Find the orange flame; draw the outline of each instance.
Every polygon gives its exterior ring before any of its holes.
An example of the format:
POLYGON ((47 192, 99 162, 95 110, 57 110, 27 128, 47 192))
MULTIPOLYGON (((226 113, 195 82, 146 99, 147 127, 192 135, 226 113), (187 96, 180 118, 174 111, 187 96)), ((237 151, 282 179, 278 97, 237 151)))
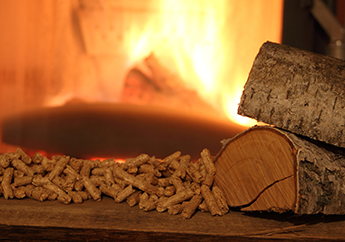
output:
POLYGON ((140 34, 131 32, 133 46, 128 49, 130 54, 130 61, 134 62, 140 60, 152 52, 159 57, 161 62, 170 68, 172 72, 178 73, 186 83, 188 87, 194 88, 206 100, 212 105, 226 114, 229 119, 241 125, 252 126, 256 122, 236 114, 241 94, 253 61, 261 45, 268 40, 276 42, 281 42, 281 33, 283 0, 269 0, 265 1, 257 0, 232 1, 224 0, 211 1, 205 0, 201 1, 183 0, 162 0, 154 3, 160 3, 159 11, 152 15, 140 34))
POLYGON ((49 105, 58 105, 75 96, 82 97, 84 101, 100 101, 117 102, 120 85, 118 80, 124 78, 127 71, 152 53, 157 57, 162 65, 169 68, 170 73, 179 75, 188 88, 196 90, 203 99, 234 122, 246 126, 252 126, 255 121, 237 115, 237 110, 240 97, 254 59, 261 45, 266 41, 281 42, 283 0, 219 0, 215 1, 205 0, 156 0, 149 1, 103 1, 103 10, 81 12, 80 19, 88 54, 96 57, 96 69, 99 73, 99 78, 95 78, 84 75, 78 79, 91 82, 86 85, 79 85, 76 93, 73 85, 67 86, 64 94, 50 99, 49 105))

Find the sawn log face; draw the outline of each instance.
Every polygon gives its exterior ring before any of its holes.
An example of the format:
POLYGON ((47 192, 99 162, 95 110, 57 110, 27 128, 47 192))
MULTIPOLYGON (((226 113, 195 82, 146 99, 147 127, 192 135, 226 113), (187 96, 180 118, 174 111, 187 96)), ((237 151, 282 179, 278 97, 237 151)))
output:
POLYGON ((245 85, 239 108, 238 113, 292 132, 341 147, 345 147, 345 81, 345 61, 338 59, 301 50, 284 45, 266 42, 262 46, 254 62, 247 81, 245 85))
POLYGON ((345 162, 344 149, 300 137, 292 133, 267 126, 256 126, 224 142, 224 146, 215 159, 217 171, 215 182, 225 192, 229 206, 243 206, 242 210, 246 211, 263 210, 274 210, 280 212, 290 210, 297 214, 345 214, 345 162), (266 188, 261 188, 257 185, 270 177, 274 172, 276 177, 281 179, 266 188), (283 154, 278 149, 270 149, 274 146, 259 143, 255 140, 265 140, 269 141, 274 140, 277 145, 281 146, 280 150, 292 151, 291 156, 287 153, 283 154), (248 204, 249 199, 242 199, 243 194, 258 194, 257 198, 248 204), (289 176, 282 174, 282 168, 292 170, 293 175, 289 176), (246 186, 238 185, 246 181, 250 176, 257 182, 245 182, 246 186), (252 168, 257 166, 258 161, 263 169, 252 168), (254 141, 256 145, 251 147, 247 145, 254 141))

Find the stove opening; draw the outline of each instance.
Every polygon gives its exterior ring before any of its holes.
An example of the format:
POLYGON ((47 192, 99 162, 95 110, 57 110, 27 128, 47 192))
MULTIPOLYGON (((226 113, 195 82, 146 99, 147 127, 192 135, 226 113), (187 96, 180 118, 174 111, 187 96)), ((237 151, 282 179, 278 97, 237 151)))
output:
POLYGON ((268 41, 281 42, 283 0, 256 1, 160 0, 133 0, 129 1, 113 0, 75 0, 62 2, 37 0, 15 2, 5 1, 0 9, 0 27, 2 34, 0 38, 0 128, 0 153, 13 152, 18 146, 27 152, 43 151, 47 154, 63 153, 83 158, 116 156, 125 158, 142 152, 158 156, 165 156, 178 150, 198 156, 202 148, 208 148, 214 153, 219 150, 221 140, 235 135, 256 122, 237 115, 237 105, 254 58, 263 42, 268 41))

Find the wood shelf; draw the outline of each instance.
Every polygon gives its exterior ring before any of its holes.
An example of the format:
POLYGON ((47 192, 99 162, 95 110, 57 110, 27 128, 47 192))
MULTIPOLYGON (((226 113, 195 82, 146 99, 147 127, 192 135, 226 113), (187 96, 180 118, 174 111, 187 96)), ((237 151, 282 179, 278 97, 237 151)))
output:
POLYGON ((82 204, 75 204, 65 205, 55 201, 46 201, 42 203, 28 198, 20 200, 16 199, 10 200, 0 199, 0 240, 54 240, 93 241, 97 240, 138 241, 147 241, 161 239, 167 241, 187 240, 200 241, 212 241, 227 240, 244 241, 277 240, 318 241, 345 240, 345 216, 324 216, 318 215, 297 217, 292 214, 262 213, 249 213, 233 211, 221 217, 213 217, 208 213, 197 212, 191 219, 186 220, 179 216, 175 216, 164 213, 159 213, 155 211, 145 212, 136 207, 131 207, 124 203, 117 204, 110 197, 103 197, 101 202, 90 200, 86 201, 82 204))

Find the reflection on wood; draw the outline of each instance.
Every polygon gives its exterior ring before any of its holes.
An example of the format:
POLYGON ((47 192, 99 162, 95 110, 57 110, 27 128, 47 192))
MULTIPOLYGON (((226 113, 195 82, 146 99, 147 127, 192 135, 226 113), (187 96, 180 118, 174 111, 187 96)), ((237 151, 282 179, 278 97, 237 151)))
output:
POLYGON ((99 202, 90 200, 80 204, 65 205, 55 201, 41 202, 30 199, 16 200, 6 200, 0 197, 0 229, 0 235, 1 239, 18 240, 40 240, 49 238, 53 240, 81 241, 90 240, 111 240, 132 241, 163 240, 216 241, 223 240, 246 241, 265 241, 269 240, 290 241, 328 241, 332 240, 344 241, 345 235, 344 229, 345 221, 344 216, 303 216, 295 217, 290 214, 246 213, 233 211, 221 217, 213 217, 206 213, 198 213, 190 219, 185 220, 180 217, 154 211, 148 212, 143 211, 137 207, 130 207, 125 203, 115 204, 112 198, 105 197, 99 202))

